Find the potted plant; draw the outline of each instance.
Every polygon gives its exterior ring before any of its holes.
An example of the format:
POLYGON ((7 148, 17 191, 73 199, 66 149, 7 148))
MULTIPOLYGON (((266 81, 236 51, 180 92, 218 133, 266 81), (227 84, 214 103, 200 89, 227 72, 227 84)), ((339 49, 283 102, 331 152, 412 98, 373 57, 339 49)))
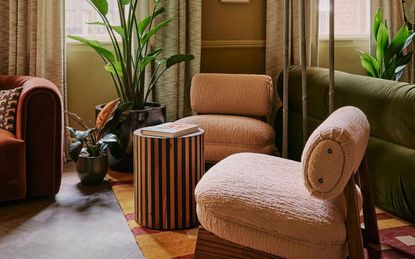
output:
POLYGON ((390 41, 390 35, 386 20, 383 22, 383 16, 380 8, 378 10, 374 18, 373 25, 373 31, 376 42, 376 56, 372 56, 365 52, 359 50, 361 59, 362 66, 366 69, 369 76, 374 77, 398 81, 401 77, 407 64, 412 60, 413 51, 408 51, 406 50, 412 43, 415 33, 408 28, 407 24, 404 24, 396 34, 395 34, 390 41))
POLYGON ((107 173, 108 167, 107 150, 112 149, 114 154, 119 147, 119 141, 116 135, 112 134, 105 134, 105 128, 112 119, 120 100, 114 100, 106 105, 102 110, 97 118, 96 124, 94 128, 88 128, 84 121, 74 113, 66 112, 70 118, 74 120, 83 130, 78 130, 68 127, 72 140, 69 151, 70 156, 76 164, 77 173, 82 184, 89 185, 93 185, 101 183, 107 173))
POLYGON ((120 99, 120 105, 117 111, 111 127, 109 127, 110 132, 118 136, 124 154, 121 159, 115 159, 110 153, 110 167, 115 170, 122 171, 132 171, 132 132, 136 129, 146 126, 156 125, 165 122, 165 106, 149 102, 150 94, 156 86, 157 82, 168 69, 179 63, 194 60, 194 55, 175 55, 168 57, 163 56, 166 49, 162 48, 151 50, 150 41, 156 34, 170 23, 172 19, 159 21, 165 9, 160 6, 161 0, 154 0, 154 5, 150 15, 140 20, 135 17, 139 0, 117 0, 120 25, 115 25, 110 23, 107 16, 109 7, 107 0, 86 0, 96 11, 102 21, 88 22, 92 26, 104 26, 107 31, 113 48, 107 48, 99 41, 86 39, 80 36, 68 35, 71 39, 76 40, 92 48, 104 61, 104 69, 110 73, 117 93, 120 99))

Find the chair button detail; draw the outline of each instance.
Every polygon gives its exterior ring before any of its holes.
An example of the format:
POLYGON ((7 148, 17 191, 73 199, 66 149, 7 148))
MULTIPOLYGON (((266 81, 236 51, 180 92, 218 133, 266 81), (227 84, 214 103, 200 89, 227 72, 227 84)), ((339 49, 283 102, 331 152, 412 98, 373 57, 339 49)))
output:
POLYGON ((332 152, 334 151, 330 148, 326 151, 330 154, 334 153, 332 152))
POLYGON ((323 183, 324 182, 323 178, 320 178, 319 181, 319 183, 323 183))

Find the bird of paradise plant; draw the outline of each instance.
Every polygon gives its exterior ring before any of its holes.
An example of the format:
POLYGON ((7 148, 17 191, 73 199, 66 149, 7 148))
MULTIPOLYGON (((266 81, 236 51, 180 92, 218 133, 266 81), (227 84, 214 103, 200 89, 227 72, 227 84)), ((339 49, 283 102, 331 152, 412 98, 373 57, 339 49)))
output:
POLYGON ((96 40, 91 40, 75 35, 68 35, 69 38, 80 42, 90 47, 101 57, 105 64, 104 69, 110 73, 117 93, 120 99, 121 104, 126 104, 132 110, 144 110, 151 93, 156 86, 157 82, 168 69, 179 63, 193 60, 195 56, 191 55, 178 54, 168 57, 162 57, 166 49, 162 48, 151 51, 149 46, 152 38, 161 30, 171 23, 172 19, 168 19, 158 22, 158 18, 166 11, 164 7, 160 7, 162 0, 154 0, 154 6, 150 15, 140 20, 136 17, 136 13, 138 6, 140 0, 117 0, 120 25, 111 24, 107 16, 109 8, 108 0, 85 0, 95 9, 102 21, 87 22, 92 26, 105 26, 112 44, 112 48, 106 48, 103 43, 96 40), (149 80, 145 80, 146 69, 150 64, 155 67, 150 71, 151 75, 149 80))

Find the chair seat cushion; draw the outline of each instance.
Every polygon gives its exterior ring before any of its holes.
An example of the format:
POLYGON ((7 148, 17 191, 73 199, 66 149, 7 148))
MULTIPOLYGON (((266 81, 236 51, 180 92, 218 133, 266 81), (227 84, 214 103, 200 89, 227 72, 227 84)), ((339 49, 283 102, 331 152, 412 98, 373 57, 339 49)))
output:
POLYGON ((345 257, 347 248, 345 218, 346 220, 346 206, 343 194, 333 200, 323 200, 312 197, 304 185, 301 163, 261 154, 244 153, 230 156, 214 166, 206 173, 197 186, 195 192, 197 207, 198 218, 203 227, 220 237, 241 245, 283 257, 294 258, 334 258, 345 257))
POLYGON ((243 152, 248 152, 268 154, 273 154, 275 147, 275 133, 273 128, 268 124, 260 120, 248 117, 225 115, 197 115, 180 119, 179 122, 199 125, 205 132, 205 159, 209 162, 217 162, 232 154, 243 152))
POLYGON ((16 135, 11 132, 7 130, 1 129, 0 130, 0 138, 17 138, 14 136, 16 135))
POLYGON ((25 143, 24 141, 16 138, 14 134, 6 130, 0 129, 0 201, 19 199, 26 197, 26 184, 25 143))

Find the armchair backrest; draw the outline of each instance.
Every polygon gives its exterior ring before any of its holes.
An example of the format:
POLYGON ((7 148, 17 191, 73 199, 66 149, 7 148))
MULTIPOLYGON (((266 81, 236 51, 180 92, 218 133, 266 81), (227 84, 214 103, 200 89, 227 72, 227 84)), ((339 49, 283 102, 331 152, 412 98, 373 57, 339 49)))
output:
POLYGON ((273 87, 272 80, 269 76, 263 75, 222 74, 198 74, 193 77, 191 91, 191 104, 194 111, 200 114, 218 114, 241 115, 259 117, 265 117, 270 114, 272 108, 273 94, 273 87))
POLYGON ((351 176, 357 171, 365 153, 368 142, 370 131, 370 127, 367 119, 364 113, 357 108, 349 106, 338 109, 327 118, 310 136, 305 146, 302 156, 302 163, 305 185, 312 195, 321 199, 332 199, 342 194, 351 176))

